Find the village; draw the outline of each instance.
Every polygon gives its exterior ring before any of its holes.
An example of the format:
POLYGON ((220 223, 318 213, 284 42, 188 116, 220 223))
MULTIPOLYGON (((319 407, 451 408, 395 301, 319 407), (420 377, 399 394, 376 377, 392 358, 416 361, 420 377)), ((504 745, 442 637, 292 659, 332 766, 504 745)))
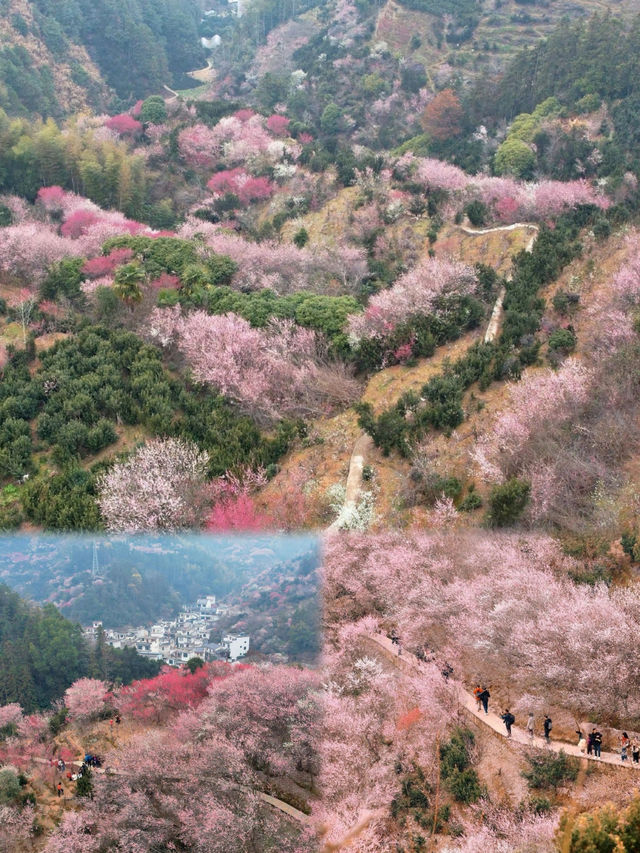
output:
POLYGON ((95 642, 99 631, 103 629, 105 641, 114 648, 133 647, 141 655, 154 660, 163 661, 171 666, 180 666, 192 658, 198 657, 206 661, 223 660, 234 662, 248 654, 250 643, 250 636, 225 633, 221 635, 219 642, 211 642, 211 635, 220 619, 231 614, 233 609, 230 605, 218 603, 215 595, 207 595, 196 600, 195 604, 185 605, 173 620, 160 620, 149 627, 139 627, 124 631, 104 629, 101 621, 95 621, 83 631, 89 642, 95 642))

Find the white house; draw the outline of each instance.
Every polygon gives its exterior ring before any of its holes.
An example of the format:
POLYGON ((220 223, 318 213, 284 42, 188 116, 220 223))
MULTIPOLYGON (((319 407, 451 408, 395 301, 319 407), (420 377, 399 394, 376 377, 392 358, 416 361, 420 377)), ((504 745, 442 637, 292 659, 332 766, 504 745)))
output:
POLYGON ((230 661, 234 662, 240 658, 245 656, 249 651, 250 639, 249 635, 243 636, 229 634, 222 637, 222 646, 227 650, 228 656, 230 661))
POLYGON ((207 596, 198 598, 196 601, 196 605, 200 611, 207 612, 215 613, 216 609, 216 595, 207 595, 207 596))

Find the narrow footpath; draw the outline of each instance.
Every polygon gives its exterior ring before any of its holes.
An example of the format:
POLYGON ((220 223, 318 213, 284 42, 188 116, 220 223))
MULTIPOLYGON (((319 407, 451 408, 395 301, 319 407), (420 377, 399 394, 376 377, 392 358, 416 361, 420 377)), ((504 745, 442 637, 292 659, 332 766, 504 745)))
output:
MULTIPOLYGON (((463 710, 497 734, 512 743, 521 746, 550 750, 557 753, 562 752, 566 754, 598 763, 610 765, 626 770, 640 770, 640 765, 634 765, 630 758, 623 763, 618 753, 602 752, 601 758, 581 752, 576 744, 555 740, 546 741, 542 736, 529 737, 526 731, 517 725, 512 726, 512 737, 508 739, 504 723, 499 715, 490 710, 488 714, 476 711, 476 699, 458 683, 458 704, 463 710)), ((395 667, 406 672, 420 672, 423 666, 416 656, 403 649, 402 654, 398 655, 397 647, 384 634, 365 634, 366 638, 374 643, 385 652, 385 658, 391 661, 395 667)))
MULTIPOLYGON (((308 824, 310 821, 310 816, 287 803, 262 791, 255 791, 260 799, 274 808, 286 814, 302 824, 308 824)), ((121 776, 125 777, 131 775, 125 771, 120 770, 108 767, 91 767, 92 773, 109 776, 121 776)), ((37 757, 33 757, 32 761, 39 764, 53 766, 51 760, 37 757)), ((83 761, 65 761, 66 766, 82 767, 83 761)), ((60 781, 65 785, 70 785, 65 775, 60 775, 60 781)))
MULTIPOLYGON (((347 480, 344 504, 338 516, 328 528, 329 533, 349 527, 349 522, 355 512, 361 496, 363 482, 362 477, 363 468, 367 463, 367 455, 374 446, 372 438, 363 431, 356 440, 351 456, 347 480)), ((533 246, 539 230, 538 226, 532 223, 517 223, 510 225, 500 226, 484 229, 474 229, 459 225, 460 230, 469 235, 482 235, 504 231, 511 231, 524 228, 532 230, 533 234, 525 247, 525 251, 531 252, 533 246)), ((506 288, 502 287, 498 295, 483 339, 485 343, 492 342, 497 336, 501 321, 503 304, 506 293, 506 288)))

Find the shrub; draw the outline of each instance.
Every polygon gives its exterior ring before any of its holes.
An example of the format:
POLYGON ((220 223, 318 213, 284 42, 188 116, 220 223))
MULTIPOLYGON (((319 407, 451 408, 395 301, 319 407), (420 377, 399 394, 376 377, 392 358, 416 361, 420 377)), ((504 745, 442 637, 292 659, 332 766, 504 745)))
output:
POLYGON ((487 207, 481 200, 473 200, 466 206, 465 211, 470 222, 475 227, 480 227, 486 224, 487 211, 487 207))
POLYGON ((440 763, 441 775, 448 790, 457 801, 467 804, 475 802, 482 797, 484 793, 476 772, 470 765, 470 750, 474 742, 474 735, 470 730, 458 727, 454 731, 449 741, 440 746, 440 763))
POLYGON ((52 715, 49 721, 49 729, 51 734, 55 737, 65 726, 67 722, 68 711, 66 707, 62 707, 52 715))
POLYGON ((374 470, 372 466, 368 465, 364 465, 362 472, 362 479, 367 482, 372 480, 374 476, 374 470))
POLYGON ((551 813, 551 802, 546 796, 532 796, 529 801, 529 805, 532 812, 537 815, 545 815, 551 813))
POLYGON ((554 330, 549 338, 548 345, 550 350, 564 354, 567 354, 575 349, 577 339, 574 330, 567 328, 563 328, 554 330))
POLYGON ((464 512, 470 512, 482 507, 483 503, 482 499, 477 492, 473 491, 466 496, 459 505, 458 510, 464 512))
POLYGON ((0 770, 0 804, 5 804, 17 800, 20 794, 20 785, 17 774, 9 769, 0 770))
POLYGON ((562 751, 555 753, 539 750, 527 756, 529 768, 522 771, 522 775, 527 781, 530 788, 547 790, 551 788, 555 790, 564 782, 573 781, 577 778, 579 766, 577 759, 568 756, 562 751))
POLYGON ((76 787, 76 793, 78 797, 88 797, 93 799, 93 790, 92 771, 88 766, 77 780, 76 787))
POLYGON ((499 527, 511 525, 521 516, 529 500, 531 489, 531 483, 514 477, 503 484, 496 485, 492 488, 489 498, 489 507, 487 518, 489 525, 493 527, 499 527))
POLYGON ((307 231, 304 227, 301 227, 296 233, 293 238, 293 243, 299 248, 303 248, 307 243, 309 239, 309 235, 307 231))

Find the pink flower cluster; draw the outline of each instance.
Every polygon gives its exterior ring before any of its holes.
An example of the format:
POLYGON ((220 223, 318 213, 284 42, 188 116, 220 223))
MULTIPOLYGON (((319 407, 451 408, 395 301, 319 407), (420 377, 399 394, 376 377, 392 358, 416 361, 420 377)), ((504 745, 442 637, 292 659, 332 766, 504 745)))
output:
POLYGON ((197 167, 211 167, 218 161, 223 161, 230 165, 248 163, 263 155, 274 162, 280 159, 287 148, 280 140, 274 140, 274 136, 285 136, 289 120, 281 116, 273 116, 266 122, 263 117, 246 110, 221 119, 212 129, 200 123, 182 130, 177 140, 181 156, 191 165, 197 167), (271 128, 267 123, 271 120, 271 128))
POLYGON ((363 314, 352 315, 349 320, 349 333, 355 341, 367 337, 384 337, 391 333, 397 325, 416 315, 437 313, 438 300, 449 295, 463 295, 473 293, 478 281, 471 267, 456 261, 437 258, 426 258, 411 270, 400 277, 392 287, 373 296, 363 314))
POLYGON ((189 240, 199 235, 208 248, 219 254, 229 255, 239 266, 233 280, 234 286, 254 290, 268 288, 280 294, 304 290, 311 290, 319 292, 335 292, 337 282, 343 292, 354 292, 367 272, 366 252, 361 248, 339 244, 334 247, 308 246, 298 250, 294 245, 272 241, 250 242, 223 228, 195 219, 188 219, 179 232, 179 236, 189 240))
POLYGON ((610 204, 609 200, 584 179, 566 182, 547 180, 536 183, 528 183, 509 178, 479 175, 469 176, 462 170, 448 163, 430 158, 417 158, 410 154, 404 154, 395 167, 408 176, 414 170, 416 179, 428 189, 444 191, 457 197, 463 203, 476 199, 483 202, 492 212, 494 217, 501 222, 512 223, 521 220, 544 220, 558 215, 564 211, 582 204, 594 204, 605 210, 610 204))
POLYGON ((479 443, 474 455, 485 477, 490 480, 499 481, 503 479, 503 470, 511 473, 535 461, 522 458, 526 445, 533 431, 539 432, 545 423, 557 425, 570 419, 589 397, 593 372, 574 358, 567 358, 557 371, 547 369, 527 375, 518 383, 512 384, 510 388, 511 399, 509 409, 499 416, 487 437, 479 443))
POLYGON ((309 394, 313 389, 316 366, 316 337, 314 332, 297 327, 289 321, 276 321, 264 329, 253 328, 246 320, 232 313, 212 316, 198 310, 183 317, 178 309, 167 310, 156 309, 149 318, 148 335, 162 344, 174 342, 188 361, 196 381, 213 386, 236 403, 245 411, 265 423, 309 411, 309 394))
POLYGON ((268 199, 274 193, 275 187, 266 177, 254 177, 248 174, 240 167, 233 168, 235 169, 218 172, 208 181, 207 186, 216 197, 229 193, 236 195, 242 204, 246 205, 253 201, 268 199))

